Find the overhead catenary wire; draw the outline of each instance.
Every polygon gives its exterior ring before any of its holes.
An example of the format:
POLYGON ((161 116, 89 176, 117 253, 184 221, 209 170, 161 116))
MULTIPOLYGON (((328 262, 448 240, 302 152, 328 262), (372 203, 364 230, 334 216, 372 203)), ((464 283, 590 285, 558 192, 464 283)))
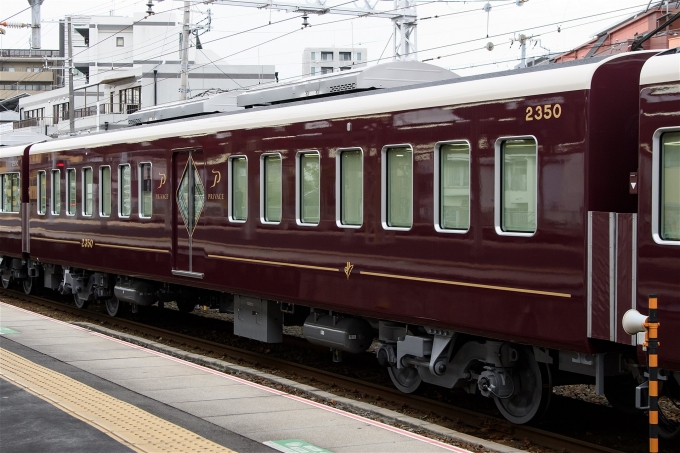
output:
MULTIPOLYGON (((542 28, 570 22, 611 14, 611 12, 603 12, 557 22, 530 27, 522 29, 523 31, 542 28)), ((209 60, 212 62, 202 65, 196 66, 190 69, 189 72, 219 61, 258 47, 274 40, 282 38, 298 30, 293 31, 285 34, 239 51, 217 60, 209 60)), ((425 52, 442 48, 470 43, 488 38, 486 36, 465 41, 453 43, 421 50, 421 52, 425 52)), ((239 32, 228 36, 217 38, 208 42, 212 42, 227 38, 253 30, 267 26, 270 24, 266 24, 252 29, 239 32)), ((491 37, 497 37, 519 32, 517 31, 500 33, 491 37)), ((641 5, 637 6, 631 6, 617 11, 617 12, 637 8, 645 5, 641 5)), ((322 26, 338 22, 337 20, 316 25, 317 26, 322 26)), ((294 76, 292 77, 283 78, 279 80, 281 81, 299 78, 299 76, 294 76)), ((278 23, 301 17, 301 15, 276 22, 278 23)), ((367 63, 375 62, 380 59, 375 59, 373 60, 368 60, 367 63)), ((579 24, 569 28, 586 25, 586 24, 579 24)), ((586 23, 600 22, 602 19, 586 23)), ((479 49, 473 49, 468 52, 481 50, 479 49)), ((157 81, 167 80, 170 78, 164 78, 157 81)), ((465 12, 473 12, 477 10, 468 10, 465 12)), ((613 17, 628 15, 626 13, 613 17)), ((351 20, 358 19, 358 17, 348 19, 351 20)), ((490 64, 496 64, 499 62, 489 63, 490 64)), ((148 86, 151 84, 141 85, 143 86, 148 86)), ((464 12, 455 12, 459 14, 464 12)), ((443 56, 439 58, 444 58, 447 56, 443 56)), ((165 55, 164 53, 158 57, 165 55)), ((341 21, 347 20, 346 18, 341 21)))

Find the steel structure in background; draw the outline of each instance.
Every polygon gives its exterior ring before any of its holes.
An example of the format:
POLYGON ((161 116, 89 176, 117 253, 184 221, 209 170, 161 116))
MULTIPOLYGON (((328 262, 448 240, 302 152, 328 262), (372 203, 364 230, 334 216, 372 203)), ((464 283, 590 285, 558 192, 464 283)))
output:
POLYGON ((384 18, 392 20, 394 28, 394 60, 417 60, 417 23, 416 0, 394 0, 394 8, 383 12, 375 8, 380 0, 363 0, 363 7, 357 6, 357 0, 351 5, 328 6, 326 0, 317 0, 307 3, 298 3, 290 1, 235 0, 213 0, 204 3, 231 6, 250 7, 297 13, 322 15, 329 14, 384 18))

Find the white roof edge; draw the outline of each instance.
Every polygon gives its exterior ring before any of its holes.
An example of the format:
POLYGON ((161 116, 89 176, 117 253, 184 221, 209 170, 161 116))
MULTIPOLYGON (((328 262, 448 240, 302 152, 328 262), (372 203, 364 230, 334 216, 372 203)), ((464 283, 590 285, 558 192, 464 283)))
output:
POLYGON ((307 104, 294 104, 272 109, 246 111, 230 115, 196 119, 175 123, 132 128, 90 136, 83 136, 37 144, 31 148, 30 154, 40 154, 60 150, 100 147, 122 142, 129 143, 141 143, 165 138, 208 135, 223 131, 268 127, 314 120, 328 120, 380 114, 398 110, 406 110, 460 104, 487 102, 495 100, 590 89, 593 73, 606 62, 628 55, 618 54, 593 63, 555 68, 488 78, 464 80, 448 85, 434 85, 411 90, 378 92, 370 96, 371 102, 358 103, 356 98, 333 99, 307 104), (451 89, 442 94, 444 87, 451 89))
POLYGON ((15 157, 22 157, 24 153, 25 148, 30 145, 26 144, 27 145, 20 145, 12 146, 0 147, 0 158, 15 157))
POLYGON ((660 83, 675 82, 680 81, 680 52, 674 54, 656 56, 649 59, 643 67, 640 76, 640 86, 660 83))

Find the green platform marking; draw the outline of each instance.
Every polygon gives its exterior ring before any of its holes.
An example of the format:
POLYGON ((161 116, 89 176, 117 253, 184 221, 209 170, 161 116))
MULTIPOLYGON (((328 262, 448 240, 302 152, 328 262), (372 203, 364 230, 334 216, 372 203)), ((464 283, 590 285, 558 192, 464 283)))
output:
POLYGON ((299 439, 286 439, 288 440, 266 441, 264 444, 281 452, 286 453, 332 453, 332 452, 299 439))
POLYGON ((21 333, 18 331, 7 327, 1 326, 0 327, 0 335, 11 334, 16 334, 21 333))

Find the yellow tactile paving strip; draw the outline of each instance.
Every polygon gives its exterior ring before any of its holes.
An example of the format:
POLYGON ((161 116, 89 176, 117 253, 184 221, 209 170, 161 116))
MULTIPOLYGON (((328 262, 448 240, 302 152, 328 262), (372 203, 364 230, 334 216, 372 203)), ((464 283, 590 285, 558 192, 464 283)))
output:
POLYGON ((60 409, 100 430, 121 443, 138 452, 216 452, 225 453, 233 451, 172 423, 94 389, 78 381, 34 363, 0 347, 0 376, 5 379, 54 405, 60 409))

